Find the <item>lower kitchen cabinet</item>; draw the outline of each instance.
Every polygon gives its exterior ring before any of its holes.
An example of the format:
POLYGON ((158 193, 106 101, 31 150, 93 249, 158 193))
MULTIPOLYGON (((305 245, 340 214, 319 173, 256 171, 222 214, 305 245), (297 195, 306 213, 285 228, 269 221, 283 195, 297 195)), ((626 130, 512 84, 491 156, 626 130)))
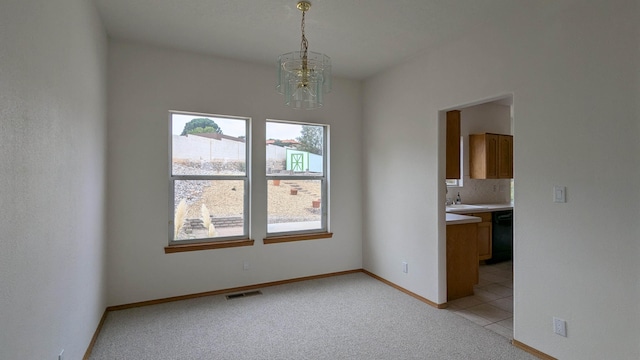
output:
POLYGON ((478 229, 477 223, 468 224, 446 225, 446 239, 447 243, 446 248, 447 288, 447 301, 449 301, 466 296, 473 295, 473 287, 478 278, 478 243, 477 239, 478 229))
POLYGON ((478 213, 470 214, 468 215, 473 216, 480 217, 483 221, 477 224, 478 229, 477 230, 478 252, 478 260, 486 260, 492 258, 492 217, 490 212, 483 213, 478 213))

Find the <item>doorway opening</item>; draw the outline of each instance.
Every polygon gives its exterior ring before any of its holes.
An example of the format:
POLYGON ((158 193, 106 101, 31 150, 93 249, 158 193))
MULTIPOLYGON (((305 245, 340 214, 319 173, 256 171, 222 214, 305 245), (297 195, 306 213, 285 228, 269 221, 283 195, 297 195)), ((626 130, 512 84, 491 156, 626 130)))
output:
MULTIPOLYGON (((475 234, 478 257, 473 259, 475 268, 470 275, 473 280, 468 293, 449 298, 450 278, 460 279, 465 274, 452 274, 457 269, 450 266, 441 266, 445 273, 440 279, 447 290, 447 304, 449 310, 509 339, 513 339, 513 241, 513 211, 515 207, 515 183, 513 173, 514 114, 513 95, 509 94, 455 107, 440 112, 441 125, 445 122, 447 112, 459 111, 460 153, 460 170, 458 179, 443 176, 447 191, 441 192, 439 198, 445 209, 445 219, 454 217, 450 214, 480 217, 475 234), (484 163, 485 168, 481 169, 478 153, 481 139, 493 139, 493 135, 503 136, 511 141, 511 147, 506 146, 502 156, 506 153, 511 160, 511 172, 492 172, 491 166, 498 166, 498 158, 495 164, 484 163)), ((451 258, 451 240, 446 236, 448 227, 455 223, 448 221, 445 226, 445 235, 441 237, 441 258, 446 263, 451 258)), ((439 147, 446 150, 441 152, 440 160, 449 173, 450 137, 449 145, 439 147)), ((443 130, 440 137, 441 144, 446 141, 447 135, 443 130)))

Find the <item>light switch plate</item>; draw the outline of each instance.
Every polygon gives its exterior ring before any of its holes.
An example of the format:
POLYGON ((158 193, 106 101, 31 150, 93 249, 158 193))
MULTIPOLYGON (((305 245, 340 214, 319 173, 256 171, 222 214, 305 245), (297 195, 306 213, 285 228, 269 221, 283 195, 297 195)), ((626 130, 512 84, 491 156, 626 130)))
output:
POLYGON ((554 195, 554 202, 557 203, 565 203, 566 201, 566 187, 564 186, 555 186, 553 187, 554 195))

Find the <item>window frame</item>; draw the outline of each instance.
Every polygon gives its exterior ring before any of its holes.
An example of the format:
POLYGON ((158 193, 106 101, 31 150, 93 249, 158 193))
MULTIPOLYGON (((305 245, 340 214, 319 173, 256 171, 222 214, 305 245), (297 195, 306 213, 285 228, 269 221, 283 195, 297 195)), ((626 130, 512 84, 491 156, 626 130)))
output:
MULTIPOLYGON (((329 143, 330 125, 317 123, 285 120, 273 119, 266 119, 265 124, 265 134, 266 136, 266 129, 269 123, 316 126, 323 128, 322 161, 322 175, 290 175, 268 174, 265 166, 265 178, 267 185, 267 214, 265 244, 301 240, 307 240, 333 237, 329 231, 330 227, 329 216, 330 212, 329 207, 330 184, 329 177, 330 149, 329 143), (321 213, 320 228, 316 229, 270 232, 269 229, 269 213, 268 204, 269 200, 268 187, 269 181, 276 180, 292 180, 290 179, 303 180, 311 180, 320 181, 321 187, 321 213)), ((265 146, 267 140, 265 136, 265 146)))
POLYGON ((165 249, 165 253, 188 251, 212 248, 219 248, 250 245, 253 245, 253 241, 245 244, 246 240, 250 239, 250 217, 251 211, 250 207, 251 189, 251 123, 252 119, 248 117, 184 111, 173 110, 169 110, 169 132, 168 137, 169 149, 168 153, 169 175, 169 211, 168 232, 169 238, 168 245, 165 249), (173 145, 172 136, 173 116, 175 115, 200 116, 214 118, 224 118, 234 120, 241 120, 245 121, 245 171, 244 175, 173 175, 173 145), (175 182, 181 180, 207 180, 211 181, 240 180, 244 182, 243 211, 243 234, 239 235, 201 238, 188 240, 175 240, 175 233, 174 221, 175 213, 175 182), (212 244, 208 248, 206 244, 212 244))
POLYGON ((447 188, 448 187, 463 187, 462 183, 462 179, 446 179, 447 188))

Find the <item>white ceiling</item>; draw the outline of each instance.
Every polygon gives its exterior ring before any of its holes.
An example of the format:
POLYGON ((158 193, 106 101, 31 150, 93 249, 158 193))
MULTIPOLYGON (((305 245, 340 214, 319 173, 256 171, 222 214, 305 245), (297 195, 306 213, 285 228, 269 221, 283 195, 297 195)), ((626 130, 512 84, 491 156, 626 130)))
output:
MULTIPOLYGON (((535 16, 535 11, 547 10, 565 0, 312 0, 312 6, 306 17, 306 34, 309 41, 309 50, 324 53, 331 56, 334 74, 355 79, 363 79, 421 52, 428 51, 482 27, 502 23, 506 18, 535 16)), ((301 12, 296 9, 297 0, 94 0, 111 37, 138 41, 162 46, 275 66, 278 54, 299 50, 301 12)))

